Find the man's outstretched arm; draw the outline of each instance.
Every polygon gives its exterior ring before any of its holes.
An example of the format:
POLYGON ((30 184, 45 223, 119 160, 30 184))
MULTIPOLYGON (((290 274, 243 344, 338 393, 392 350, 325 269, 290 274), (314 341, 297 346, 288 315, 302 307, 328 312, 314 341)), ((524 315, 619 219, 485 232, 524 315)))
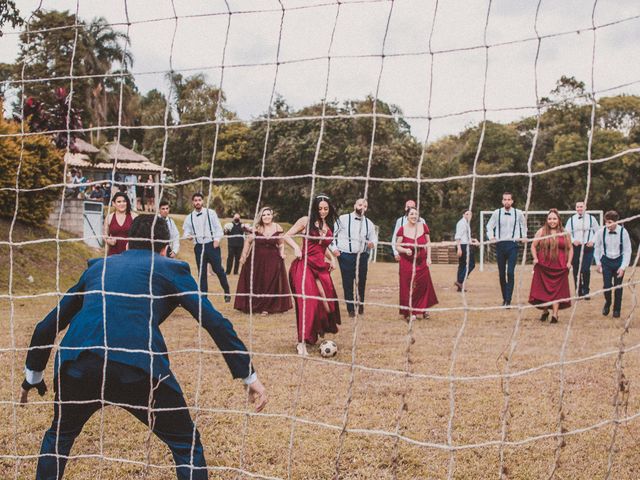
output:
POLYGON ((36 388, 41 397, 48 390, 44 381, 44 372, 57 334, 66 328, 82 306, 84 298, 82 294, 84 287, 84 274, 77 284, 67 291, 56 307, 48 313, 42 321, 37 324, 33 332, 25 364, 25 380, 22 385, 21 403, 26 403, 28 399, 28 393, 31 389, 36 388))
POLYGON ((230 321, 224 317, 215 309, 207 298, 199 296, 197 284, 191 275, 188 264, 182 263, 177 266, 181 272, 173 278, 174 285, 178 292, 186 292, 178 297, 180 303, 201 325, 209 334, 221 352, 234 378, 242 378, 249 391, 250 400, 256 403, 256 411, 261 411, 267 403, 267 396, 265 388, 261 383, 251 363, 249 354, 244 344, 237 335, 230 321))

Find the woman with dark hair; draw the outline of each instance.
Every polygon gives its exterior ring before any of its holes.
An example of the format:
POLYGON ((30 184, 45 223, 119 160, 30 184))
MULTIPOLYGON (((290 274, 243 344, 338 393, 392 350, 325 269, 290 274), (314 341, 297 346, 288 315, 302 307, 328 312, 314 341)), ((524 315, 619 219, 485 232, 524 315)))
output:
POLYGON ((234 304, 234 308, 246 313, 259 312, 264 315, 285 312, 291 309, 292 305, 286 269, 284 262, 285 257, 282 227, 273 221, 274 217, 273 209, 269 207, 263 207, 259 212, 253 235, 249 235, 244 244, 240 260, 241 270, 234 304))
POLYGON ((107 255, 112 255, 121 253, 125 251, 127 246, 129 233, 133 220, 137 215, 131 211, 131 203, 128 195, 122 192, 117 192, 112 198, 111 203, 114 208, 113 212, 109 213, 105 219, 104 230, 105 242, 108 248, 107 255))
MULTIPOLYGON (((529 301, 533 305, 546 304, 551 303, 552 314, 551 323, 558 323, 558 310, 571 307, 569 280, 569 270, 572 264, 573 252, 573 247, 569 233, 563 229, 557 209, 553 208, 549 210, 545 223, 536 233, 531 246, 531 251, 534 266, 529 301)), ((539 321, 546 321, 549 316, 549 305, 540 307, 543 311, 539 321)))
POLYGON ((419 314, 426 319, 430 317, 426 309, 438 303, 437 298, 430 274, 431 254, 430 245, 430 232, 426 223, 422 223, 417 209, 411 206, 407 210, 407 223, 398 230, 396 237, 396 248, 400 256, 399 269, 399 290, 400 314, 407 320, 415 320, 419 314))
POLYGON ((283 237, 284 241, 291 246, 296 257, 290 266, 289 281, 295 300, 298 336, 297 351, 299 355, 308 355, 306 344, 315 344, 318 337, 328 333, 336 333, 341 322, 336 290, 329 273, 336 268, 336 259, 328 248, 333 239, 332 229, 338 217, 337 213, 328 196, 320 193, 312 202, 310 216, 301 217, 283 237), (304 236, 301 249, 292 237, 302 232, 304 236))

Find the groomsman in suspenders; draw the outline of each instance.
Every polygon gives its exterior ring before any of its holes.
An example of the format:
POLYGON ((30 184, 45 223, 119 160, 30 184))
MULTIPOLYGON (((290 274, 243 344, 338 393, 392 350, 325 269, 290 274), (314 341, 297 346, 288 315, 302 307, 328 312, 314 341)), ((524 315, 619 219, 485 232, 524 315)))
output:
POLYGON ((178 254, 180 247, 180 234, 174 220, 169 216, 170 210, 169 202, 165 200, 162 200, 159 205, 159 217, 165 220, 169 229, 170 237, 170 242, 167 249, 166 256, 170 258, 175 258, 178 254))
POLYGON ((629 234, 623 226, 616 224, 620 217, 616 211, 609 211, 604 214, 605 226, 596 233, 595 240, 595 258, 598 270, 603 276, 603 281, 605 301, 602 313, 605 317, 609 314, 611 307, 611 288, 614 287, 613 318, 620 318, 623 289, 622 285, 625 269, 629 266, 631 257, 631 244, 629 234))
MULTIPOLYGON (((391 241, 391 245, 394 257, 396 261, 400 260, 399 254, 396 248, 396 243, 397 233, 399 229, 407 223, 407 215, 410 208, 416 208, 416 202, 413 200, 407 200, 405 203, 404 215, 396 220, 391 241)), ((424 219, 420 216, 419 223, 426 223, 424 219)))
POLYGON ((225 304, 231 301, 229 284, 221 260, 220 239, 225 235, 217 215, 214 210, 203 207, 203 194, 198 192, 192 195, 193 212, 185 220, 183 225, 185 237, 192 238, 194 242, 194 251, 200 278, 200 288, 203 295, 208 292, 207 272, 209 263, 217 276, 225 294, 224 298, 225 304))
POLYGON ((489 240, 496 243, 496 254, 503 301, 503 306, 510 306, 515 283, 514 278, 518 252, 518 242, 527 237, 527 228, 523 212, 513 207, 513 195, 509 192, 504 192, 502 196, 502 208, 495 210, 486 226, 486 233, 489 240))
POLYGON ((335 228, 334 239, 330 248, 337 257, 339 262, 347 309, 349 317, 355 317, 355 308, 357 303, 359 314, 363 314, 366 282, 368 267, 369 251, 376 247, 378 241, 374 224, 364 215, 368 207, 368 201, 360 197, 354 204, 354 212, 340 216, 335 228), (357 286, 357 296, 354 301, 354 281, 357 286))
POLYGON ((456 225, 456 229, 454 238, 457 245, 458 266, 457 273, 457 278, 454 283, 458 292, 462 291, 464 282, 475 268, 475 254, 473 247, 479 244, 478 240, 471 237, 471 227, 470 223, 472 218, 472 214, 471 210, 466 210, 463 215, 456 225))
POLYGON ((581 297, 585 297, 585 300, 590 300, 589 294, 590 290, 590 270, 594 257, 594 249, 595 235, 599 228, 599 224, 595 217, 586 213, 586 206, 583 201, 577 201, 575 207, 577 213, 570 217, 566 223, 565 230, 570 233, 574 247, 574 254, 572 262, 573 273, 576 290, 576 294, 581 297), (582 255, 582 262, 580 265, 580 259, 582 255))

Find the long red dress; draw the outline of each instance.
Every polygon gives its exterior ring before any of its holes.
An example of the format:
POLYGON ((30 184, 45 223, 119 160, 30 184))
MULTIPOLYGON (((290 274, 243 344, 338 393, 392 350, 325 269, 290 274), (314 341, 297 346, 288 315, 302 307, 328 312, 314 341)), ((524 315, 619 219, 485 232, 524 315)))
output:
POLYGON ((438 301, 432 281, 428 264, 427 263, 427 252, 425 246, 428 242, 426 237, 429 233, 428 225, 424 224, 424 233, 414 241, 420 248, 414 247, 406 244, 414 244, 413 239, 408 238, 404 238, 404 226, 398 230, 397 237, 403 237, 403 246, 413 250, 413 254, 410 256, 400 252, 399 273, 399 286, 400 314, 407 318, 411 315, 417 315, 425 313, 424 309, 428 308, 438 303, 438 301), (415 274, 413 273, 414 267, 414 257, 415 259, 415 274), (413 275, 413 285, 411 283, 413 275))
POLYGON ((569 280, 569 270, 567 267, 567 240, 565 236, 558 237, 558 252, 557 259, 546 258, 542 249, 538 249, 538 263, 534 266, 529 301, 530 304, 535 305, 556 301, 562 299, 567 299, 559 303, 559 309, 565 309, 571 307, 569 280))
POLYGON ((108 246, 108 255, 112 255, 121 253, 125 251, 128 243, 129 231, 133 222, 133 218, 131 214, 127 213, 123 225, 118 224, 115 213, 114 213, 109 224, 109 236, 112 237, 117 238, 115 246, 108 246))
POLYGON ((311 238, 304 238, 302 248, 302 258, 293 260, 289 272, 289 279, 292 292, 295 296, 295 301, 298 335, 298 342, 305 342, 309 344, 315 344, 319 335, 325 333, 338 333, 338 326, 341 322, 337 294, 329 272, 329 264, 325 262, 325 251, 331 242, 333 234, 331 230, 327 231, 326 237, 321 237, 317 229, 313 229, 309 234, 311 238), (329 308, 329 312, 325 310, 324 302, 320 299, 311 297, 322 297, 316 282, 320 283, 324 291, 329 308))
POLYGON ((288 282, 286 268, 280 253, 279 244, 281 232, 277 232, 268 237, 256 231, 252 253, 246 260, 240 273, 234 305, 235 309, 248 313, 260 313, 264 312, 273 313, 281 313, 292 309, 291 294, 288 282), (253 285, 250 284, 253 277, 253 285))

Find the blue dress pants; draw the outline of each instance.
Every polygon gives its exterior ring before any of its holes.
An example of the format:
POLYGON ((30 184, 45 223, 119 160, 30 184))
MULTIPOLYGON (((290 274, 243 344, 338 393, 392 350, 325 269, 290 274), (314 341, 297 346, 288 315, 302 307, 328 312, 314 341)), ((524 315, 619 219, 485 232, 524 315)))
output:
MULTIPOLYGON (((62 478, 70 451, 76 438, 89 418, 103 406, 102 400, 118 404, 147 426, 150 419, 153 433, 169 447, 175 461, 177 478, 199 480, 208 479, 205 459, 199 434, 193 423, 182 393, 154 380, 151 402, 154 410, 149 412, 151 382, 146 372, 117 362, 107 361, 104 397, 102 396, 103 372, 103 358, 94 354, 82 354, 77 360, 63 365, 59 379, 54 379, 55 396, 54 417, 50 429, 46 431, 42 442, 36 475, 36 480, 57 480, 62 478)), ((105 434, 116 437, 127 434, 123 429, 105 434)))
POLYGON ((214 272, 217 276, 221 286, 225 294, 230 294, 230 289, 225 271, 222 265, 221 255, 221 251, 220 247, 214 247, 212 242, 204 244, 195 244, 194 250, 197 266, 199 271, 200 287, 201 292, 206 294, 208 291, 208 283, 207 276, 208 270, 207 266, 211 265, 214 272))
POLYGON ((500 284, 504 304, 509 304, 511 303, 515 282, 514 278, 515 272, 515 267, 517 262, 518 250, 518 244, 513 241, 501 241, 497 243, 496 252, 500 284))

